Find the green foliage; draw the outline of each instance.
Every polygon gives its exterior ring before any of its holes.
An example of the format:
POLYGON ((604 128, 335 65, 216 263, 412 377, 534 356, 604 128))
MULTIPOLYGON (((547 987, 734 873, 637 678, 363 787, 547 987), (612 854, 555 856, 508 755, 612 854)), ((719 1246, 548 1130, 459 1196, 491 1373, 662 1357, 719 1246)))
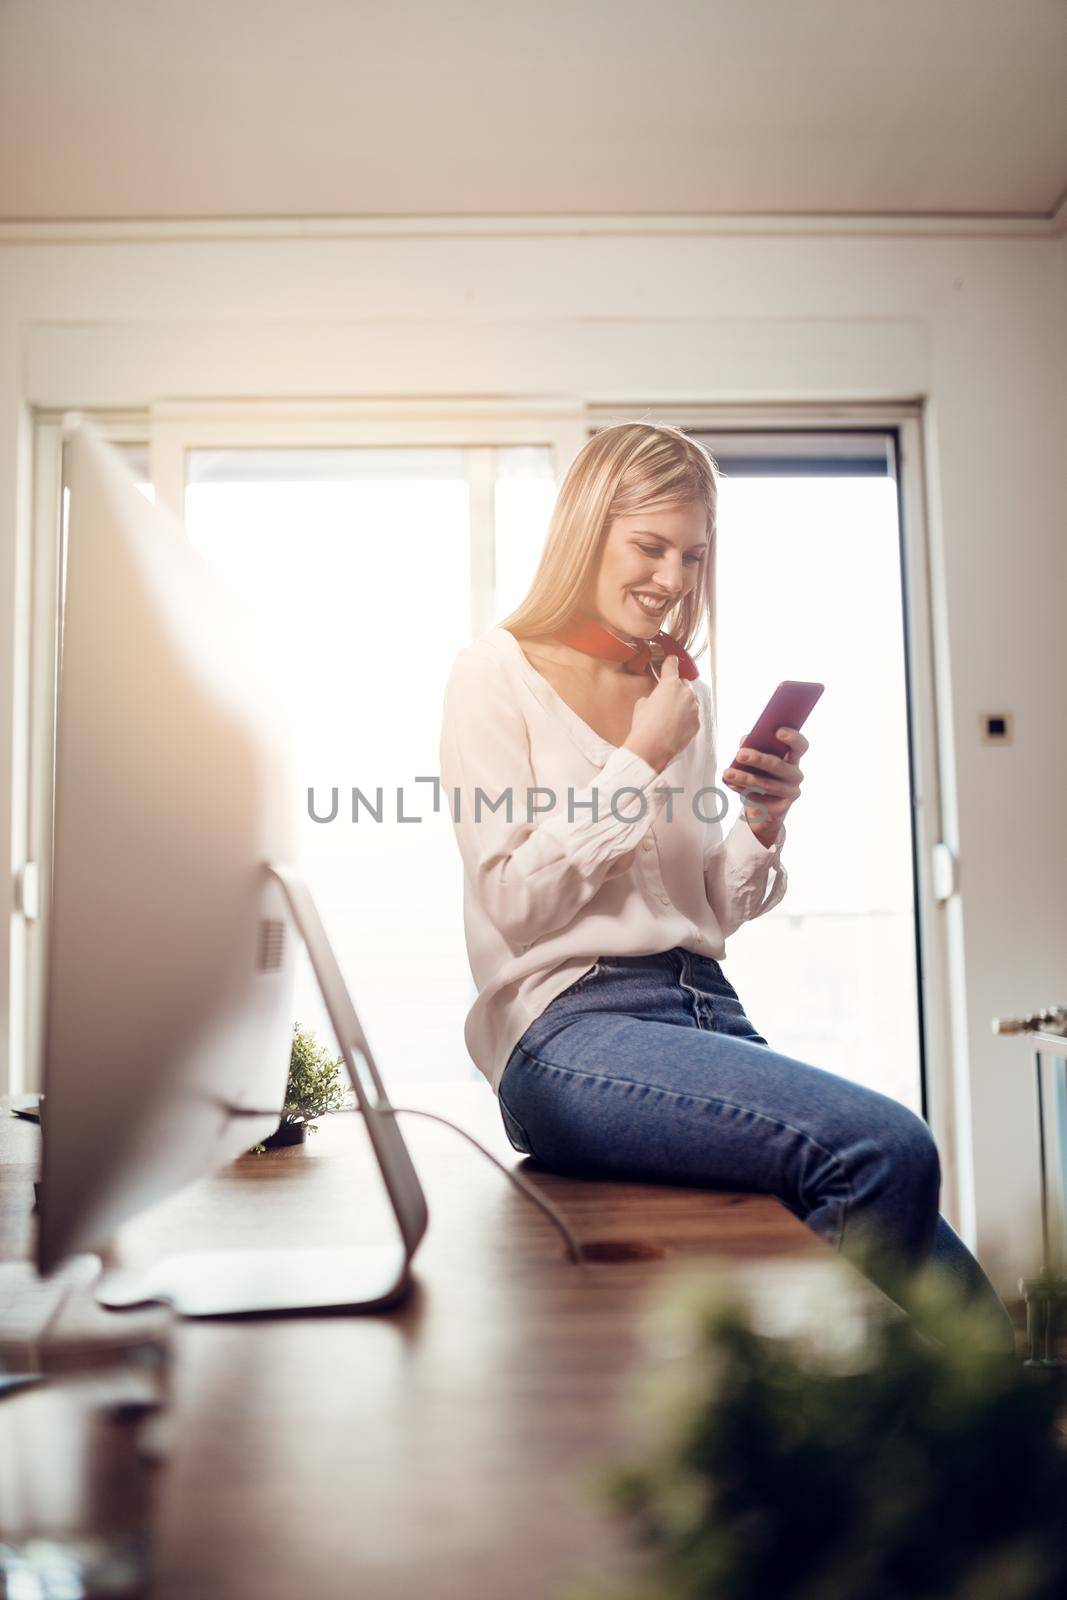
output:
POLYGON ((693 1280, 671 1288, 661 1313, 672 1327, 671 1358, 648 1374, 634 1397, 642 1432, 648 1436, 644 1461, 598 1472, 590 1487, 623 1521, 642 1554, 642 1577, 634 1587, 607 1587, 595 1579, 579 1579, 566 1589, 565 1600, 1061 1600, 1067 1593, 1067 1444, 1062 1423, 1067 1394, 1063 1370, 1026 1368, 998 1347, 992 1323, 947 1282, 931 1278, 923 1288, 916 1321, 879 1315, 862 1326, 846 1356, 811 1340, 772 1338, 755 1331, 750 1308, 693 1280))
POLYGON ((342 1056, 333 1057, 326 1048, 318 1044, 313 1033, 295 1023, 283 1121, 308 1124, 308 1132, 316 1131, 312 1118, 340 1110, 345 1100, 342 1056))
MULTIPOLYGON (((343 1057, 334 1057, 325 1047, 318 1044, 314 1034, 296 1022, 294 1031, 285 1101, 281 1121, 283 1125, 306 1124, 308 1133, 317 1132, 317 1124, 311 1119, 342 1109, 348 1097, 343 1077, 343 1057)), ((261 1143, 253 1148, 254 1153, 263 1153, 265 1147, 261 1143)))

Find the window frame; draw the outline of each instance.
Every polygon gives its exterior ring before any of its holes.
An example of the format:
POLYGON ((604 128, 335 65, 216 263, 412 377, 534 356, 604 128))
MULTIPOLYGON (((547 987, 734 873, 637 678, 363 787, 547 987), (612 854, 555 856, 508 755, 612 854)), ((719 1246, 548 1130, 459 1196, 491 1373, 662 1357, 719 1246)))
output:
MULTIPOLYGON (((945 598, 934 581, 926 509, 922 402, 743 404, 657 401, 654 410, 685 429, 717 434, 773 430, 830 434, 875 428, 894 435, 900 526, 919 968, 920 1025, 927 1113, 943 1158, 943 1210, 962 1232, 973 1231, 974 1196, 961 1191, 956 1132, 968 1113, 962 934, 958 896, 940 897, 934 853, 955 850, 954 806, 941 778, 952 762, 945 598)), ((649 414, 649 401, 583 404, 569 399, 522 401, 252 400, 165 402, 139 410, 85 412, 109 440, 147 445, 157 499, 182 514, 186 452, 200 448, 467 447, 471 502, 472 629, 475 636, 493 623, 494 557, 493 480, 485 447, 535 445, 552 447, 558 482, 582 445, 604 425, 649 414)), ((11 961, 11 1091, 39 1088, 50 876, 63 414, 53 409, 34 414, 31 606, 27 683, 29 700, 23 795, 27 806, 27 861, 37 865, 38 914, 16 916, 11 961)))

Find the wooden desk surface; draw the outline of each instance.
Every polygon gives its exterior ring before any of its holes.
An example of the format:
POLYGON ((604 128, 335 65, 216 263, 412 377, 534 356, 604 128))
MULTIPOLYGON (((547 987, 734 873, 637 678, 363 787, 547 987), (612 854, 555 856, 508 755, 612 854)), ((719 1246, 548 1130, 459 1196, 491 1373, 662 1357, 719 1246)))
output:
MULTIPOLYGON (((430 1204, 430 1226, 414 1262, 416 1286, 406 1302, 391 1312, 173 1323, 171 1450, 159 1477, 154 1595, 291 1600, 295 1594, 431 1600, 542 1600, 579 1571, 615 1576, 629 1570, 618 1531, 586 1489, 587 1475, 635 1440, 626 1402, 638 1370, 656 1357, 641 1318, 652 1297, 680 1267, 718 1274, 733 1264, 780 1306, 814 1281, 856 1294, 859 1278, 770 1197, 561 1177, 543 1170, 511 1149, 489 1086, 475 1083, 395 1090, 395 1101, 449 1115, 544 1190, 582 1241, 635 1242, 656 1255, 575 1265, 549 1221, 460 1134, 420 1116, 399 1119, 430 1204)), ((359 1117, 326 1118, 305 1148, 247 1157, 130 1223, 119 1240, 124 1260, 147 1260, 180 1247, 377 1241, 395 1232, 359 1117)), ((24 1256, 30 1246, 29 1198, 38 1131, 5 1117, 2 1222, 5 1258, 24 1256)))

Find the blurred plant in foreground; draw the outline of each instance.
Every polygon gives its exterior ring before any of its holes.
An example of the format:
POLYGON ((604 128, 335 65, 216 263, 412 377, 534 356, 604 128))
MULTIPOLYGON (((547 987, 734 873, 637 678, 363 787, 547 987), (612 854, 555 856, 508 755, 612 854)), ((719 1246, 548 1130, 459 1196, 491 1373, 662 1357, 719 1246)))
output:
MULTIPOLYGON (((1067 1443, 1062 1424, 1067 1393, 1063 1370, 1026 1368, 1003 1350, 1003 1332, 946 1281, 932 1277, 910 1290, 913 1321, 892 1314, 867 1317, 848 1350, 828 1339, 766 1336, 754 1326, 752 1310, 736 1292, 714 1292, 692 1274, 671 1286, 654 1316, 671 1358, 645 1374, 632 1402, 646 1443, 644 1461, 597 1471, 590 1487, 624 1522, 643 1555, 640 1579, 626 1587, 579 1576, 563 1590, 563 1600, 1062 1600, 1067 1593, 1067 1443)), ((836 1308, 827 1302, 823 1322, 831 1325, 836 1308)))

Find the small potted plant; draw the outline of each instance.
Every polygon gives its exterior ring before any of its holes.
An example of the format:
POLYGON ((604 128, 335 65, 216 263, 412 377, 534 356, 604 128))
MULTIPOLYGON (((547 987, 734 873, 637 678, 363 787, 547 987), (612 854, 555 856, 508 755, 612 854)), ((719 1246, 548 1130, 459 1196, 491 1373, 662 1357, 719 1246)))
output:
POLYGON ((255 1153, 303 1143, 309 1133, 316 1131, 315 1118, 342 1109, 347 1097, 343 1077, 343 1062, 340 1056, 335 1057, 317 1041, 313 1032, 295 1023, 286 1095, 281 1119, 275 1132, 253 1149, 255 1153))

